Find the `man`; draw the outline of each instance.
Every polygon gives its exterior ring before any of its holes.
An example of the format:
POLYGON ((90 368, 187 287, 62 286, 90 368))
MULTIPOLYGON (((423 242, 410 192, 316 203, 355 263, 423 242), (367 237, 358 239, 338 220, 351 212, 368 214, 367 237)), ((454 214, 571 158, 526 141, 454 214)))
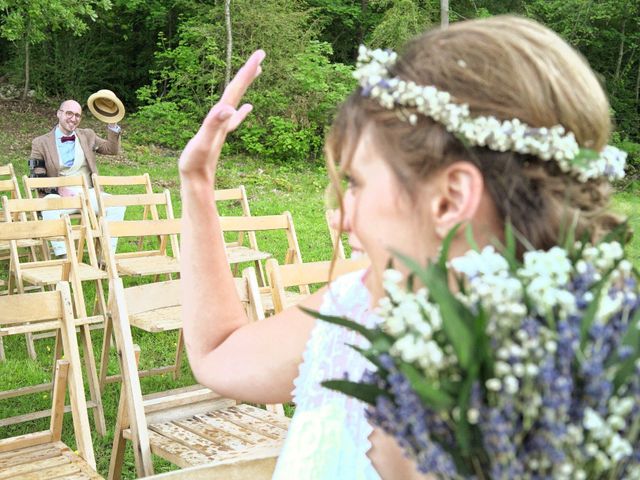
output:
MULTIPOLYGON (((120 150, 120 127, 116 124, 107 124, 107 140, 100 137, 91 129, 77 129, 82 117, 82 108, 76 100, 66 100, 60 106, 57 112, 58 124, 52 131, 33 140, 29 163, 30 177, 50 177, 80 175, 84 175, 88 186, 92 187, 91 173, 98 173, 95 154, 116 155, 120 150)), ((44 192, 45 198, 77 195, 80 190, 72 187, 62 187, 44 192)), ((112 207, 107 209, 107 220, 123 220, 126 207, 112 207)), ((43 219, 57 219, 64 213, 76 213, 71 210, 42 211, 43 219)), ((52 245, 55 256, 64 257, 66 252, 63 242, 53 241, 52 245)), ((89 188, 89 202, 96 213, 98 209, 95 189, 89 188)), ((115 252, 117 239, 111 246, 115 252)))

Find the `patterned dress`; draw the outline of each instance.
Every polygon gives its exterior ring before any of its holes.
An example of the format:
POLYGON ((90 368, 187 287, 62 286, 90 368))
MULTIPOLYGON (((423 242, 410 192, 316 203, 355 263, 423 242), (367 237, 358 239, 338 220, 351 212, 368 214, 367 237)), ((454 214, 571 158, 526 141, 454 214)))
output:
MULTIPOLYGON (((302 480, 372 480, 380 478, 366 455, 371 446, 368 437, 372 430, 364 415, 365 403, 320 386, 322 381, 347 377, 352 380, 359 380, 366 368, 374 368, 369 362, 346 344, 364 345, 366 340, 350 330, 318 320, 313 329, 306 347, 293 393, 296 410, 291 422, 287 438, 279 459, 273 478, 279 480, 289 479, 302 480)), ((380 320, 370 310, 370 296, 363 282, 364 271, 358 271, 341 277, 332 283, 323 300, 320 312, 327 315, 344 316, 371 328, 380 320)))

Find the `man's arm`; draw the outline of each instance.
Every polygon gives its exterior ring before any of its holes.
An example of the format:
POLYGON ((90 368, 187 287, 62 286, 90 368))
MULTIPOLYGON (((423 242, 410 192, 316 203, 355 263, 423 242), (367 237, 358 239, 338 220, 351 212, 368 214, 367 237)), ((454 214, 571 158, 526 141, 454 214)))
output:
POLYGON ((107 138, 106 140, 96 135, 95 138, 94 148, 97 153, 107 155, 116 155, 120 153, 120 135, 121 129, 119 125, 115 124, 109 124, 107 127, 107 138))

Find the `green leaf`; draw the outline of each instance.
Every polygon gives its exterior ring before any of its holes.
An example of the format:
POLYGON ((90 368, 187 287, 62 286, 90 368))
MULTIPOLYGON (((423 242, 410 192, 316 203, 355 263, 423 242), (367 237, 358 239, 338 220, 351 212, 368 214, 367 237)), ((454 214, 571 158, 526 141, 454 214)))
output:
POLYGON ((465 227, 465 237, 467 241, 467 242, 472 249, 477 252, 480 252, 480 249, 473 235, 473 230, 471 224, 467 224, 465 227))
POLYGON ((378 370, 377 373, 382 376, 386 375, 387 371, 379 359, 379 353, 370 349, 366 349, 352 344, 348 344, 349 347, 356 351, 376 366, 378 370))
POLYGON ((375 405, 378 396, 388 396, 388 394, 374 385, 357 383, 347 380, 328 380, 321 383, 324 387, 332 390, 337 391, 358 399, 370 405, 375 405))
POLYGON ((442 243, 440 255, 438 260, 438 264, 440 268, 446 270, 447 260, 448 262, 448 256, 451 244, 455 236, 461 225, 462 224, 458 223, 448 232, 442 243))
POLYGON ((300 306, 299 307, 302 311, 313 317, 327 322, 333 324, 342 326, 359 333, 369 340, 372 344, 382 333, 379 329, 370 329, 358 323, 343 317, 324 315, 317 311, 300 306))
MULTIPOLYGON (((439 306, 443 324, 443 329, 453 348, 462 369, 467 370, 472 359, 471 353, 475 340, 472 332, 474 317, 468 309, 457 300, 449 288, 447 270, 442 270, 437 264, 432 264, 426 269, 418 273, 424 284, 428 286, 430 297, 439 306)), ((405 256, 400 258, 405 263, 409 261, 405 256)))
POLYGON ((423 402, 436 410, 442 410, 451 408, 454 404, 454 399, 443 390, 433 387, 413 365, 406 363, 399 364, 399 369, 407 378, 411 385, 423 402))
POLYGON ((602 291, 605 285, 605 277, 597 283, 593 290, 594 300, 590 302, 582 318, 580 328, 580 339, 581 337, 580 345, 581 351, 584 347, 588 337, 588 333, 595 317, 600 303, 600 299, 602 291))

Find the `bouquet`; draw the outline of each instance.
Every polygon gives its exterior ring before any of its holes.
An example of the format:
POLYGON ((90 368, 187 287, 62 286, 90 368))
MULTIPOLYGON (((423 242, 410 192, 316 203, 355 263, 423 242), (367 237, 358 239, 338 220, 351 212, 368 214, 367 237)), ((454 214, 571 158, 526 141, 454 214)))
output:
POLYGON ((358 381, 340 379, 325 381, 324 385, 366 402, 368 420, 394 437, 420 470, 443 478, 542 479, 640 478, 640 299, 638 295, 637 273, 624 257, 623 243, 614 234, 595 245, 571 239, 547 251, 526 251, 521 262, 516 258, 514 234, 507 229, 506 244, 499 254, 491 245, 447 261, 452 234, 447 237, 439 259, 425 268, 407 257, 397 256, 412 272, 406 279, 398 270, 388 269, 384 276, 385 296, 377 307, 382 322, 372 330, 344 318, 315 315, 323 320, 358 331, 370 341, 369 347, 357 350, 376 367, 358 381), (417 278, 425 288, 415 289, 417 278))

